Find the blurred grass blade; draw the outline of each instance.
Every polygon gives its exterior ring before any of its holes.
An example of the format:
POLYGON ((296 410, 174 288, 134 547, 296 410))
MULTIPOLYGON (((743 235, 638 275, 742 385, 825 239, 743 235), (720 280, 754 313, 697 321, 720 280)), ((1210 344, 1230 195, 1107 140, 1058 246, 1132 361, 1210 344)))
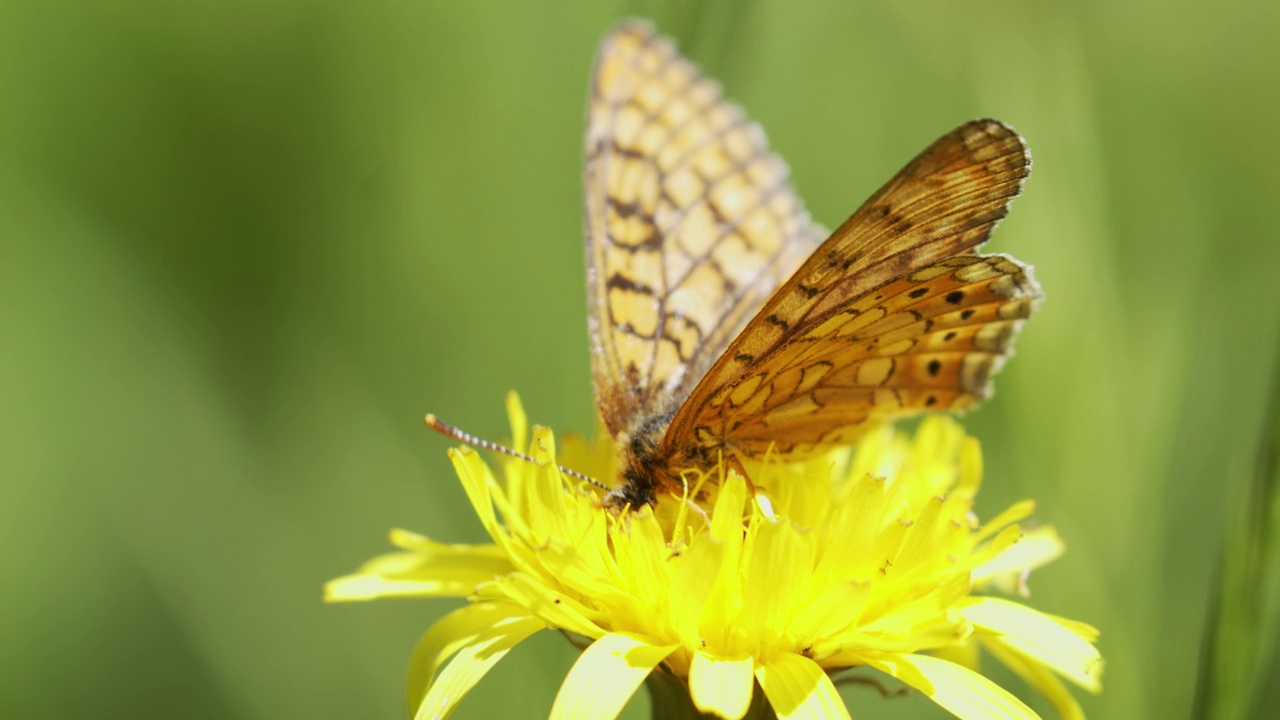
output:
POLYGON ((1255 708, 1266 689, 1277 641, 1277 623, 1280 618, 1280 351, 1274 360, 1271 394, 1255 473, 1229 523, 1218 570, 1217 595, 1212 601, 1206 623, 1207 631, 1202 648, 1194 718, 1234 719, 1256 717, 1255 708))

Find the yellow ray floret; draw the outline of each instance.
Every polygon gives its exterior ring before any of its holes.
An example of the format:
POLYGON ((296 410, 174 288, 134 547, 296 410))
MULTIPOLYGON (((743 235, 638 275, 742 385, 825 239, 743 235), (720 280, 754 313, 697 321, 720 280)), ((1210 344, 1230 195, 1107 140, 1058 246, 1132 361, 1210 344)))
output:
POLYGON ((413 655, 407 699, 415 717, 446 717, 492 666, 527 636, 550 627, 578 637, 585 649, 565 679, 551 713, 554 718, 614 718, 650 673, 663 673, 686 685, 695 708, 727 718, 743 718, 759 690, 779 717, 849 717, 831 676, 848 668, 871 668, 911 686, 960 718, 1037 718, 1019 698, 978 672, 977 659, 984 652, 1006 665, 1046 698, 1064 718, 1083 716, 1061 679, 1097 693, 1102 666, 1093 629, 988 593, 1024 589, 1027 572, 1061 555, 1062 543, 1050 527, 1024 534, 1016 523, 1030 515, 1034 504, 1022 502, 982 524, 971 509, 982 478, 979 445, 951 420, 930 417, 911 438, 887 429, 867 436, 854 450, 832 452, 802 463, 765 462, 746 466, 752 482, 720 468, 710 483, 688 472, 689 500, 620 515, 602 508, 600 490, 561 475, 556 460, 599 477, 612 477, 610 442, 570 438, 559 457, 550 430, 527 427, 518 403, 510 403, 515 444, 538 462, 503 462, 500 480, 474 450, 459 448, 449 455, 491 544, 473 546, 447 545, 401 530, 391 536, 401 551, 377 559, 326 586, 327 600, 348 601, 407 595, 468 597, 470 604, 444 617, 424 635, 413 655))

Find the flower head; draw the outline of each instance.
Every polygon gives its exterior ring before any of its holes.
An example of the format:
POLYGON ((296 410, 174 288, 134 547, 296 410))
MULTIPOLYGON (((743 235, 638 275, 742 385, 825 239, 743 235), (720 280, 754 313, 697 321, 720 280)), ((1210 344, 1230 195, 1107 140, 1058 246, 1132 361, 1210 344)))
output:
MULTIPOLYGON (((585 649, 559 689, 554 717, 613 717, 651 672, 664 673, 686 684, 696 708, 731 719, 744 716, 757 686, 779 717, 849 717, 834 683, 845 669, 867 667, 899 679, 961 718, 1036 718, 1025 704, 976 670, 983 649, 1042 692, 1064 717, 1083 717, 1060 678, 1097 692, 1101 667, 1093 629, 981 591, 1023 588, 1026 573, 1060 555, 1063 546, 1049 526, 1025 532, 1017 523, 1032 514, 1034 504, 1022 501, 982 524, 971 510, 981 477, 980 447, 953 420, 927 418, 912 438, 885 428, 847 449, 796 464, 770 460, 746 465, 749 480, 734 471, 688 472, 689 495, 623 515, 601 508, 601 491, 559 473, 552 432, 536 427, 528 446, 537 463, 504 459, 500 481, 469 447, 449 453, 491 544, 472 546, 446 545, 406 531, 391 533, 401 552, 373 559, 355 574, 330 582, 325 596, 337 601, 396 596, 466 596, 471 602, 441 619, 421 638, 410 669, 409 710, 418 717, 444 717, 509 649, 538 630, 554 628, 584 639, 585 649)), ((566 465, 612 478, 613 442, 606 436, 595 442, 569 437, 560 457, 566 465)), ((513 396, 509 405, 516 449, 527 445, 526 418, 513 396)))

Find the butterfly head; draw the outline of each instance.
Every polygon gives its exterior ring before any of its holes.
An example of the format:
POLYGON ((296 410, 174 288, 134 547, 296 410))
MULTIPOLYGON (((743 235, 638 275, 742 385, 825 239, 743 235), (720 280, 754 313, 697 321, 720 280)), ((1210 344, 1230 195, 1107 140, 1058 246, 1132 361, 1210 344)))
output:
POLYGON ((636 418, 629 429, 618 433, 614 438, 616 444, 618 474, 615 487, 607 493, 601 505, 617 514, 627 510, 636 511, 646 506, 655 507, 662 498, 671 497, 678 501, 682 498, 699 512, 703 512, 696 503, 705 499, 700 491, 694 490, 692 497, 688 478, 706 471, 715 465, 715 460, 708 457, 704 448, 691 445, 673 443, 668 431, 674 412, 666 411, 655 414, 636 418))
POLYGON ((657 485, 652 474, 636 467, 628 467, 620 475, 619 484, 608 492, 602 502, 602 506, 616 513, 627 511, 636 511, 646 506, 657 506, 657 485))
POLYGON ((629 508, 634 511, 646 506, 656 506, 660 490, 671 484, 666 471, 667 465, 661 442, 671 417, 668 412, 659 415, 635 419, 631 428, 615 436, 618 458, 617 466, 619 470, 616 487, 610 490, 602 503, 604 507, 617 511, 629 508))

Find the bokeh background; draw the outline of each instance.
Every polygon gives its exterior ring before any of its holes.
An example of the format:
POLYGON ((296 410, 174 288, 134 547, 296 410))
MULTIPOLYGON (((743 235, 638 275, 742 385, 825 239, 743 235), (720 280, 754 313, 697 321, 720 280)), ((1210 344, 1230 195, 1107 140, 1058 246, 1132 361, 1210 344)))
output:
MULTIPOLYGON (((533 420, 567 431, 594 426, 586 340, 579 175, 587 72, 599 36, 625 14, 651 15, 765 127, 817 219, 834 226, 927 142, 965 120, 990 115, 1015 125, 1030 141, 1036 164, 1027 189, 988 247, 1033 262, 1049 299, 1025 331, 993 401, 965 421, 987 453, 986 513, 1031 496, 1068 542, 1068 554, 1032 580, 1037 607, 1098 625, 1107 662, 1104 694, 1082 699, 1091 717, 1186 717, 1192 710, 1227 529, 1241 516, 1264 429, 1280 318, 1280 75, 1280 4, 1237 0, 1219 3, 1075 2, 502 3, 384 0, 211 2, 5 0, 0 6, 0 376, 0 717, 340 718, 401 716, 406 659, 420 632, 456 603, 442 600, 322 606, 321 585, 387 548, 386 529, 405 526, 449 542, 482 537, 444 454, 448 442, 421 427, 429 410, 487 438, 505 435, 504 392, 519 389, 533 420)), ((575 651, 549 633, 515 650, 462 706, 458 717, 544 717, 575 651)), ((857 717, 942 717, 921 698, 886 702, 864 687, 846 691, 857 717)))

